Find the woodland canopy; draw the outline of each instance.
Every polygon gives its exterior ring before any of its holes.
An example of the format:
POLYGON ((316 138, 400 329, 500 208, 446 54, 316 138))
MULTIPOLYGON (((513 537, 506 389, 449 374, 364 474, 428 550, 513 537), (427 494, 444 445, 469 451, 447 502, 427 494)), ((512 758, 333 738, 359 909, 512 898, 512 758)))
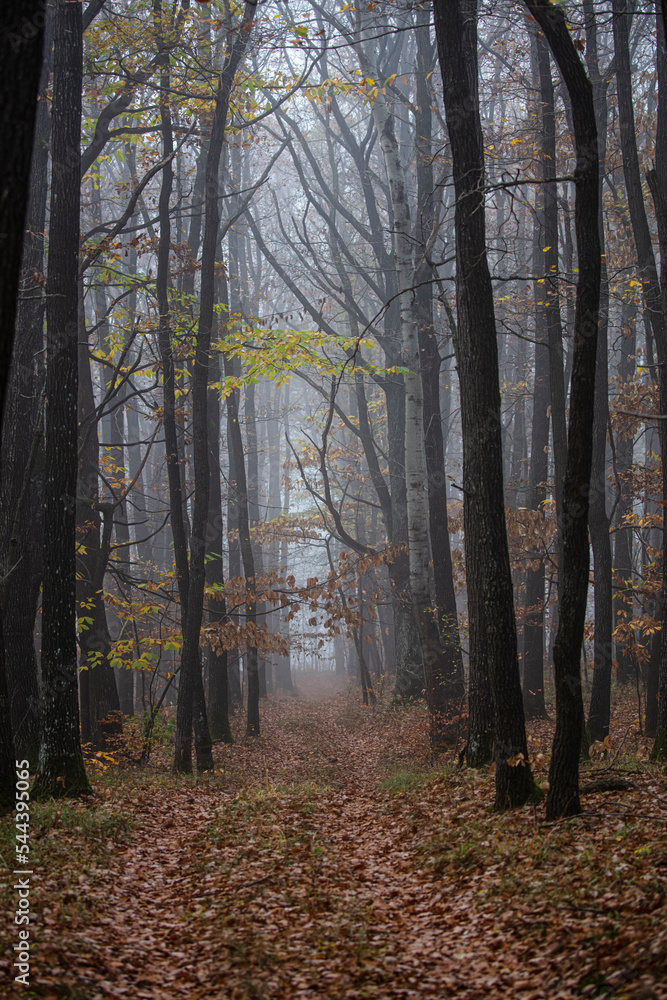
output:
POLYGON ((667 595, 664 588, 667 427, 667 5, 664 0, 351 0, 5 0, 0 17, 3 160, 0 166, 0 793, 9 900, 19 816, 17 782, 29 782, 31 856, 46 869, 33 929, 35 996, 443 996, 664 998, 667 967, 664 816, 667 749, 667 595), (177 921, 195 928, 178 956, 177 921), (141 907, 154 911, 132 949, 141 907), (471 964, 466 983, 455 969, 458 952, 471 964), (140 906, 122 903, 135 880, 140 906), (558 927, 572 935, 561 956, 558 927))

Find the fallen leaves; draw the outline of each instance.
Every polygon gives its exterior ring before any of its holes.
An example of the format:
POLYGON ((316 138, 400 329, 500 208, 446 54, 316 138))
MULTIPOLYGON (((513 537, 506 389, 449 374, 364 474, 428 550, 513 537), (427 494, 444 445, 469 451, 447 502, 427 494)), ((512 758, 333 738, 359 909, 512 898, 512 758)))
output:
MULTIPOLYGON (((494 781, 489 775, 457 768, 454 753, 430 760, 425 717, 417 710, 364 712, 343 694, 318 702, 291 699, 270 701, 263 718, 263 739, 216 747, 216 774, 199 779, 175 779, 164 770, 104 774, 95 804, 61 805, 35 820, 40 853, 36 932, 31 981, 33 996, 104 998, 247 1000, 325 996, 333 998, 435 998, 541 1000, 582 997, 666 997, 667 914, 664 825, 667 785, 663 771, 632 764, 632 781, 604 773, 604 762, 588 765, 588 777, 606 780, 612 791, 587 793, 583 817, 547 827, 533 807, 503 817, 490 813, 494 781)), ((531 727, 529 748, 538 773, 548 766, 550 727, 542 721, 531 727)), ((2 995, 25 995, 9 983, 2 995)))

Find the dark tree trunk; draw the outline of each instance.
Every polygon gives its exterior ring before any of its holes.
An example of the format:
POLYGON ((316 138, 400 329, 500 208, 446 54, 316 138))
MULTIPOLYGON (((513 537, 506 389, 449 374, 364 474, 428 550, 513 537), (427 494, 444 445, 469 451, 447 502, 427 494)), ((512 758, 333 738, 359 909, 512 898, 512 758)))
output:
POLYGON ((4 641, 14 734, 17 756, 28 759, 33 770, 37 767, 41 729, 39 683, 34 631, 42 574, 43 516, 43 402, 44 372, 43 359, 45 302, 42 289, 33 277, 45 272, 44 237, 48 183, 48 163, 51 125, 47 94, 52 58, 53 30, 53 10, 48 8, 44 43, 45 55, 39 89, 40 96, 35 125, 35 141, 30 174, 30 198, 26 220, 22 262, 22 298, 17 307, 15 340, 2 427, 0 561, 1 571, 9 585, 2 588, 2 609, 4 641))
MULTIPOLYGON (((617 84, 619 121, 623 167, 628 204, 637 255, 637 271, 642 287, 647 325, 647 339, 653 338, 658 352, 660 410, 667 413, 667 350, 665 298, 664 282, 667 271, 663 270, 663 288, 660 287, 643 195, 635 127, 629 43, 629 6, 626 0, 613 0, 613 19, 614 53, 617 84)), ((662 621, 662 649, 659 687, 660 691, 656 740, 653 751, 654 758, 667 757, 667 600, 667 587, 663 572, 662 621)), ((663 190, 660 178, 667 170, 664 145, 664 135, 658 134, 656 145, 656 170, 650 173, 651 187, 658 218, 662 265, 665 269, 665 249, 667 245, 667 221, 660 209, 667 201, 667 192, 663 190)), ((662 457, 663 495, 667 497, 667 429, 665 421, 660 421, 660 444, 662 457)), ((659 119, 663 121, 665 96, 661 87, 659 119)), ((667 555, 667 532, 663 531, 663 569, 667 555)))
MULTIPOLYGON (((9 696, 4 658, 4 648, 0 648, 0 815, 12 811, 16 801, 16 756, 13 735, 9 696)), ((2 638, 1 628, 2 623, 0 619, 0 641, 2 638)))
POLYGON ((559 584, 562 577, 562 537, 563 481, 567 455, 566 388, 563 369, 563 344, 558 271, 558 190, 556 180, 556 144, 555 101, 548 46, 539 32, 536 39, 540 89, 541 159, 542 175, 546 182, 543 189, 543 226, 542 265, 543 274, 542 299, 543 321, 547 331, 549 347, 549 382, 554 469, 554 489, 558 522, 557 548, 559 571, 559 584))
MULTIPOLYGON (((553 185, 545 185, 538 195, 539 203, 534 233, 533 262, 535 275, 541 274, 544 280, 538 279, 534 285, 536 342, 535 349, 529 497, 527 506, 538 514, 540 524, 544 519, 543 505, 547 496, 550 392, 550 353, 548 311, 544 269, 544 248, 549 246, 554 233, 547 234, 545 188, 553 185)), ((530 552, 526 575, 523 674, 523 696, 526 719, 546 718, 544 687, 544 643, 545 567, 543 553, 539 548, 530 552)), ((542 177, 545 182, 553 175, 552 158, 555 152, 553 89, 548 49, 541 33, 536 32, 534 39, 534 53, 539 84, 539 105, 537 109, 537 120, 541 138, 542 177)))
POLYGON ((436 0, 435 23, 443 82, 445 110, 451 146, 456 204, 456 237, 458 329, 456 346, 461 396, 464 466, 464 511, 469 591, 473 598, 471 608, 476 612, 484 606, 484 652, 489 661, 494 712, 496 779, 496 809, 523 805, 534 792, 527 747, 519 673, 511 575, 504 512, 499 376, 493 293, 486 252, 486 234, 484 204, 484 151, 479 107, 477 52, 477 0, 436 0))
POLYGON ((80 4, 66 0, 56 2, 54 43, 52 173, 47 314, 46 424, 44 508, 44 573, 42 627, 42 675, 44 690, 43 735, 38 772, 32 794, 35 799, 86 794, 90 792, 80 747, 77 681, 75 530, 76 526, 77 438, 78 257, 79 243, 81 95, 82 89, 82 25, 80 4))
MULTIPOLYGON (((288 643, 287 655, 278 654, 276 669, 276 686, 280 690, 293 694, 294 690, 291 668, 291 656, 289 646, 290 622, 287 611, 282 618, 280 629, 281 635, 288 643)), ((287 577, 289 570, 289 547, 287 538, 284 534, 280 544, 279 577, 287 577)), ((285 438, 289 441, 290 433, 290 383, 285 386, 283 405, 283 427, 285 438)), ((287 518, 290 511, 291 481, 288 471, 284 478, 284 489, 282 509, 282 516, 287 518)), ((340 642, 334 641, 335 653, 336 673, 339 673, 339 657, 340 642)))
POLYGON ((88 738, 96 748, 104 746, 108 737, 121 731, 120 707, 114 672, 109 662, 110 639, 102 590, 110 548, 114 508, 112 503, 100 503, 98 494, 99 472, 99 444, 83 303, 80 299, 78 351, 79 472, 77 487, 77 616, 79 623, 80 670, 88 674, 87 683, 88 738))
MULTIPOLYGON (((665 578, 664 568, 667 564, 667 532, 663 526, 663 544, 662 549, 663 583, 660 605, 662 620, 659 663, 657 672, 652 658, 647 695, 647 730, 649 725, 649 698, 653 701, 652 716, 657 693, 657 711, 655 715, 655 741, 651 755, 653 760, 667 760, 667 582, 665 578)), ((655 169, 649 173, 648 179, 656 210, 661 258, 661 295, 663 314, 663 332, 667 319, 667 193, 661 184, 659 171, 655 169)), ((667 344, 663 344, 661 351, 662 363, 660 367, 660 413, 667 413, 667 344)), ((660 420, 661 451, 663 456, 662 469, 663 498, 667 496, 667 444, 667 421, 660 420)), ((659 147, 656 151, 658 159, 664 169, 663 157, 667 151, 659 147)))
MULTIPOLYGON (((659 691, 662 637, 660 632, 656 632, 651 637, 649 656, 649 660, 646 666, 646 710, 644 734, 649 737, 655 737, 658 730, 659 704, 659 691)), ((661 613, 660 603, 656 609, 656 615, 661 613)))
MULTIPOLYGON (((526 573, 523 676, 523 693, 524 709, 527 719, 547 718, 544 691, 544 620, 545 598, 545 567, 543 553, 539 548, 528 554, 533 564, 529 564, 526 573)), ((544 340, 537 339, 535 347, 535 360, 529 496, 529 509, 537 512, 541 523, 544 517, 542 505, 546 499, 546 484, 548 472, 548 460, 549 420, 548 416, 549 396, 549 377, 548 348, 544 340)), ((545 332, 538 327, 538 335, 545 332)))
MULTIPOLYGON (((449 714, 460 709, 465 692, 463 666, 452 566, 448 521, 444 447, 439 390, 441 360, 433 318, 433 289, 430 264, 425 258, 415 271, 416 302, 423 395, 424 444, 428 487, 428 514, 437 619, 442 645, 441 691, 437 697, 442 709, 449 714)), ((428 15, 422 11, 418 16, 416 81, 417 85, 416 136, 418 203, 418 254, 426 251, 434 223, 433 197, 435 186, 431 137, 433 96, 430 91, 427 78, 433 68, 434 54, 429 36, 428 15)))
MULTIPOLYGON (((227 525, 228 569, 228 580, 237 579, 241 576, 241 553, 239 539, 238 497, 237 492, 234 453, 230 428, 229 411, 227 406, 226 433, 228 460, 227 525)), ((240 650, 236 649, 233 653, 231 661, 228 665, 228 678, 230 699, 235 706, 241 707, 243 698, 240 671, 240 650)), ((239 624, 239 614, 233 613, 231 618, 239 624)), ((234 358, 231 366, 236 367, 234 358)))
MULTIPOLYGON (((246 586, 245 623, 250 629, 256 628, 256 584, 254 558, 250 532, 248 505, 248 491, 242 439, 238 410, 238 393, 234 391, 227 396, 228 429, 234 460, 235 484, 239 539, 246 586)), ((247 736, 260 736, 259 700, 260 696, 258 650, 249 640, 246 644, 247 654, 246 658, 247 692, 248 701, 247 714, 247 736)), ((228 355, 224 355, 225 376, 230 377, 234 374, 232 360, 228 355)))
MULTIPOLYGON (((162 52, 162 62, 160 111, 165 163, 158 209, 160 226, 156 288, 159 315, 158 338, 163 378, 163 420, 170 505, 170 515, 183 633, 187 627, 189 579, 188 550, 179 446, 179 434, 176 419, 176 382, 170 325, 169 284, 169 261, 171 238, 169 206, 173 183, 173 134, 170 108, 165 94, 168 87, 168 55, 162 52)), ((190 675, 189 696, 190 717, 187 733, 187 754, 188 766, 183 770, 191 770, 191 733, 194 724, 197 761, 199 769, 210 768, 210 738, 206 721, 201 668, 190 675)), ((176 753, 178 758, 179 744, 177 732, 176 753)))
MULTIPOLYGON (((399 701, 408 701, 421 698, 424 692, 424 674, 419 634, 409 590, 409 564, 407 552, 402 550, 389 567, 392 589, 392 603, 395 624, 396 668, 395 698, 399 701)), ((391 504, 392 541, 398 545, 407 546, 408 536, 404 456, 405 452, 405 391, 402 375, 394 378, 384 386, 387 408, 388 458, 391 504)))
MULTIPOLYGON (((40 80, 45 17, 42 0, 7 0, 0 11, 0 92, 3 96, 0 112, 0 133, 7 138, 0 168, 0 231, 3 235, 0 245, 0 426, 2 425, 6 386, 12 352, 26 214, 30 193, 31 159, 35 134, 35 121, 40 80), (28 34, 23 30, 26 20, 32 29, 28 34)), ((0 809, 7 808, 15 799, 15 756, 7 679, 6 642, 4 638, 0 648, 0 798, 0 809)), ((22 726, 18 733, 19 743, 25 743, 30 761, 35 758, 36 725, 22 726)), ((36 704, 31 710, 28 699, 36 699, 34 685, 32 691, 25 691, 26 719, 37 722, 36 704)), ((1 616, 5 616, 10 609, 3 606, 1 616)), ((33 675, 33 664, 27 663, 28 669, 33 675)), ((7 472, 2 468, 3 483, 7 472)), ((6 572, 6 566, 1 566, 0 572, 6 572)), ((0 619, 0 634, 4 628, 0 619)), ((16 707, 22 713, 17 700, 16 707)))
MULTIPOLYGON (((218 388, 214 387, 208 392, 208 436, 210 479, 209 505, 206 538, 208 561, 206 565, 206 578, 208 586, 216 591, 208 598, 207 607, 209 624, 220 624, 228 620, 224 591, 223 528, 220 466, 219 462, 220 442, 220 397, 218 388)), ((209 708, 208 712, 211 736, 214 741, 233 742, 229 719, 228 664, 228 650, 210 643, 208 652, 209 708)), ((220 380, 220 368, 219 357, 216 353, 211 360, 211 370, 210 383, 215 387, 220 380)))
MULTIPOLYGON (((128 516, 128 503, 122 499, 115 508, 113 518, 114 540, 117 546, 117 566, 121 573, 129 575, 131 567, 131 543, 128 516)), ((123 424, 124 406, 118 405, 110 414, 109 425, 110 434, 109 443, 112 448, 111 455, 113 463, 119 470, 124 469, 123 424)), ((119 708, 123 716, 134 716, 134 697, 135 675, 133 670, 121 667, 116 674, 116 684, 118 692, 119 708)), ((119 397, 116 402, 122 402, 119 397)), ((124 390, 120 390, 124 397, 124 390)))
POLYGON ((550 785, 546 806, 548 820, 580 812, 578 772, 583 720, 580 663, 588 586, 589 555, 588 538, 588 501, 592 456, 597 337, 600 297, 600 248, 598 224, 599 199, 597 133, 592 88, 567 27, 563 10, 555 7, 547 0, 526 0, 526 5, 544 33, 563 77, 571 101, 576 157, 576 198, 575 215, 579 268, 577 289, 567 462, 563 488, 563 561, 559 596, 560 616, 554 648, 554 668, 556 691, 556 726, 549 776, 550 785))
POLYGON ((602 196, 602 186, 606 161, 607 121, 606 83, 602 79, 598 65, 597 32, 592 0, 588 0, 584 5, 587 38, 586 59, 592 85, 598 135, 599 157, 599 190, 598 223, 601 257, 601 287, 596 366, 595 407, 593 431, 593 450, 589 504, 589 526, 594 562, 594 641, 593 680, 587 727, 587 737, 590 742, 603 740, 609 733, 611 697, 613 612, 612 599, 612 559, 609 518, 606 507, 606 460, 607 430, 609 423, 608 390, 608 364, 609 286, 606 262, 602 196))
POLYGON ((219 222, 219 168, 231 92, 235 74, 247 47, 256 4, 245 3, 242 21, 237 30, 235 39, 219 77, 206 161, 206 187, 204 233, 202 245, 200 308, 192 387, 194 466, 194 500, 190 541, 189 585, 181 662, 176 736, 175 769, 182 772, 191 770, 190 739, 194 708, 195 742, 198 770, 213 769, 213 760, 201 680, 199 642, 203 615, 205 576, 206 534, 210 496, 210 483, 207 403, 211 337, 214 319, 215 287, 215 264, 219 222))
POLYGON ((603 740, 609 733, 611 697, 613 611, 612 604, 612 559, 608 517, 606 509, 606 448, 608 417, 607 323, 608 319, 608 285, 606 281, 606 269, 603 258, 602 267, 603 277, 596 367, 595 406, 591 484, 589 496, 589 524, 594 562, 594 577, 593 581, 595 605, 593 679, 587 726, 587 735, 590 742, 603 740))
POLYGON ((3 235, 0 245, 0 416, 4 408, 5 392, 11 358, 24 234, 24 224, 30 193, 30 168, 33 149, 38 94, 42 64, 44 29, 46 16, 42 0, 5 0, 0 15, 1 60, 0 65, 0 92, 3 96, 0 112, 0 132, 6 139, 0 172, 0 231, 3 235))
MULTIPOLYGON (((620 479, 620 494, 616 511, 614 539, 614 560, 613 575, 615 588, 613 598, 614 623, 617 628, 633 617, 633 574, 632 570, 633 530, 631 524, 634 498, 628 481, 633 461, 633 436, 618 435, 615 442, 617 472, 620 479)), ((635 367, 636 341, 636 307, 623 303, 621 309, 620 337, 621 341, 621 356, 618 371, 620 390, 633 378, 635 367)), ((637 663, 632 648, 635 642, 629 637, 623 636, 615 640, 615 654, 618 665, 618 683, 628 683, 635 674, 637 663)), ((649 709, 647 700, 647 726, 649 709)))
MULTIPOLYGON (((244 409, 247 451, 248 515, 250 532, 259 524, 259 457, 257 427, 255 386, 252 384, 245 387, 245 405, 244 409)), ((258 662, 259 698, 267 698, 267 671, 270 667, 264 654, 258 650, 258 662)), ((264 554, 262 545, 253 542, 252 548, 255 573, 261 578, 263 571, 264 554)), ((240 298, 238 310, 234 308, 230 290, 230 306, 232 315, 241 311, 240 298)), ((258 609, 261 616, 265 608, 261 603, 258 609)), ((232 244, 230 231, 230 250, 232 244)))
MULTIPOLYGON (((163 422, 174 558, 181 608, 182 631, 186 628, 189 573, 178 433, 176 418, 176 380, 172 345, 169 294, 169 261, 171 240, 170 201, 173 185, 173 134, 170 110, 165 94, 161 96, 160 104, 163 146, 163 158, 166 162, 163 170, 158 210, 160 231, 159 237, 156 284, 159 317, 158 340, 162 369, 163 395, 163 422)), ((192 692, 194 683, 190 677, 188 687, 189 716, 183 751, 176 740, 176 759, 179 763, 178 770, 191 771, 192 692)), ((162 83, 165 87, 168 78, 163 59, 162 83)))

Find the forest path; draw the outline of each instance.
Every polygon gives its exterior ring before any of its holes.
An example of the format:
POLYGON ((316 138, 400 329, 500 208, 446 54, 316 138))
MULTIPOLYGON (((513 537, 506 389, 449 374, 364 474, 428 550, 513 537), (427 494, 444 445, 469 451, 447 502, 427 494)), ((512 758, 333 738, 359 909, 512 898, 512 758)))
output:
MULTIPOLYGON (((619 942, 592 946, 580 914, 556 909, 538 894, 528 906, 514 898, 502 866, 459 833, 485 821, 491 783, 473 776, 458 785, 441 765, 428 770, 425 721, 417 709, 407 713, 362 710, 350 693, 330 693, 322 701, 308 697, 317 692, 305 686, 299 699, 271 699, 263 709, 263 737, 216 748, 216 774, 207 779, 175 780, 166 773, 149 783, 143 774, 114 791, 110 800, 132 816, 134 824, 128 846, 110 851, 106 864, 87 866, 83 856, 77 881, 58 901, 45 897, 36 920, 41 929, 30 978, 34 996, 88 1000, 106 998, 248 1000, 307 998, 436 998, 537 1000, 589 996, 667 998, 667 991, 595 993, 581 990, 585 973, 618 966, 619 942), (445 876, 439 875, 432 856, 447 850, 447 838, 457 843, 445 876)), ((541 882, 540 865, 517 858, 520 880, 541 882)), ((619 983, 636 985, 641 971, 623 958, 619 983)), ((493 816, 494 827, 503 830, 503 820, 493 816)))

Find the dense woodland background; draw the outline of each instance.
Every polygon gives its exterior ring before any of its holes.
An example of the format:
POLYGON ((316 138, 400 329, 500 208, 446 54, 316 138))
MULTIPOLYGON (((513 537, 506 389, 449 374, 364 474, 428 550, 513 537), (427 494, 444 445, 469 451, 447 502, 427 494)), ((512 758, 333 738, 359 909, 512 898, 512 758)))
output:
POLYGON ((667 63, 663 6, 652 2, 515 3, 364 4, 61 2, 20 24, 15 49, 43 28, 44 40, 14 341, 3 415, 0 539, 7 737, 37 771, 35 797, 88 791, 80 743, 104 751, 130 717, 141 718, 147 745, 159 713, 176 706, 175 770, 199 770, 212 768, 211 741, 231 740, 229 714, 246 701, 248 736, 261 734, 261 700, 274 691, 292 692, 296 671, 319 669, 358 679, 364 704, 427 698, 432 747, 454 749, 474 767, 496 762, 496 806, 520 805, 538 794, 528 760, 524 720, 547 718, 547 701, 558 709, 546 814, 577 813, 579 753, 609 741, 612 687, 633 692, 641 734, 654 736, 656 760, 667 748, 667 655, 663 650, 663 439, 667 375, 667 63))
POLYGON ((667 5, 664 0, 458 0, 363 2, 252 0, 9 0, 0 14, 0 134, 13 136, 0 164, 0 809, 10 813, 30 771, 30 809, 0 822, 1 900, 12 908, 15 845, 30 844, 32 995, 43 997, 305 997, 610 998, 666 1000, 667 598, 664 587, 667 426, 667 5))

